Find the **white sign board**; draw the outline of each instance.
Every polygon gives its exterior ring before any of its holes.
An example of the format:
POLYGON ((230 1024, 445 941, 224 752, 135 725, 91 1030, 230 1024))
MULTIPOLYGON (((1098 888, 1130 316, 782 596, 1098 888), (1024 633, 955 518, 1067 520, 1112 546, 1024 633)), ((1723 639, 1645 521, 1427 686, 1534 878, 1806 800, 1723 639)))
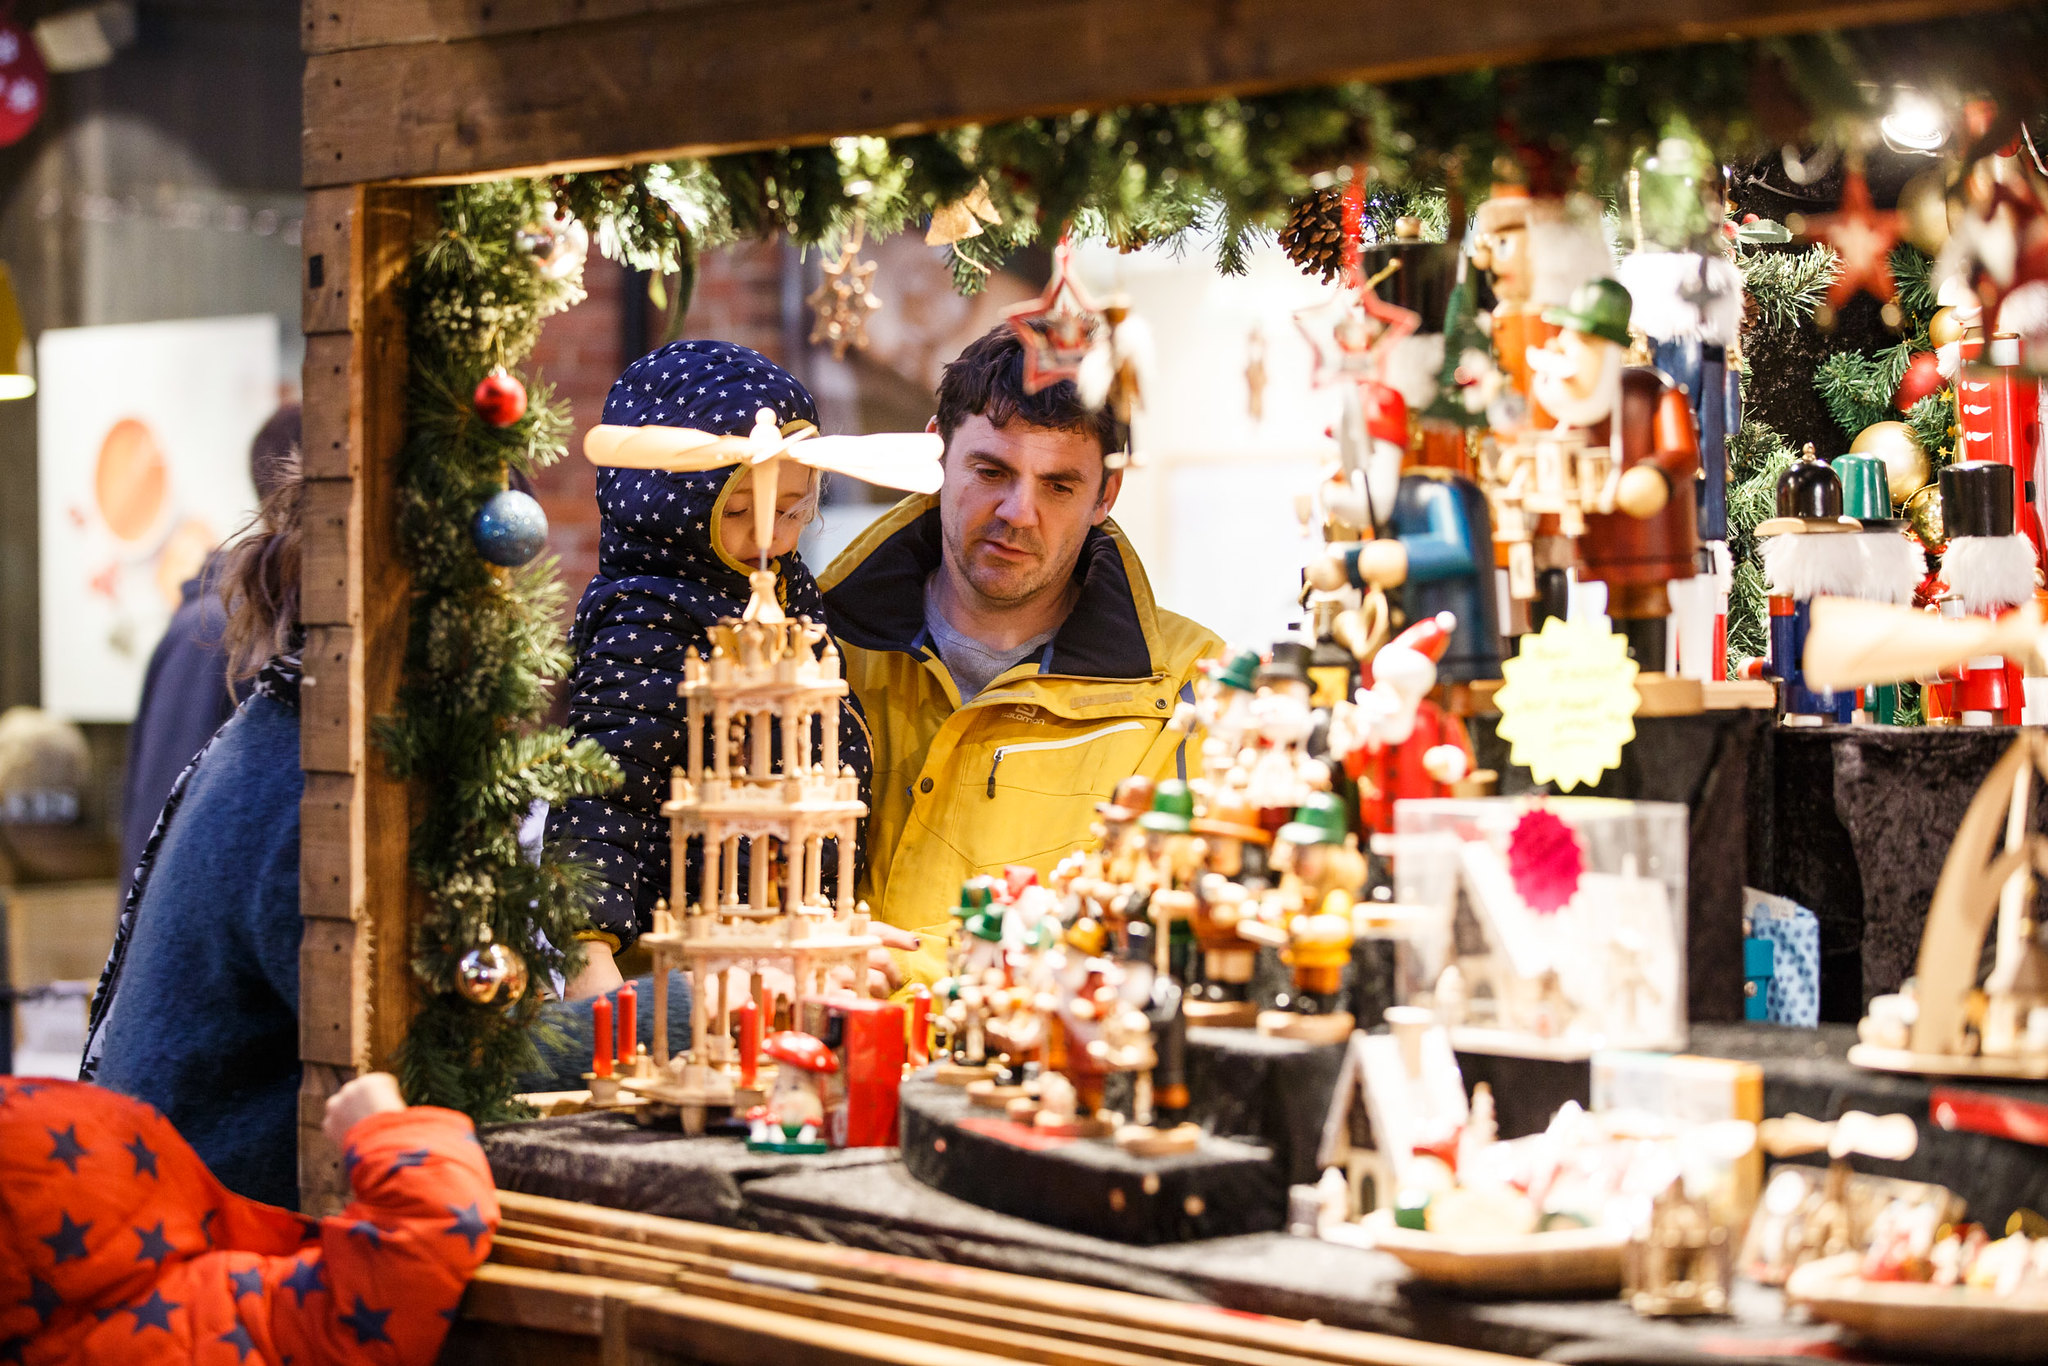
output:
POLYGON ((241 526, 256 504, 248 473, 249 443, 279 402, 279 323, 273 315, 47 330, 38 344, 41 677, 44 708, 77 721, 132 721, 148 659, 190 579, 213 549, 241 526))

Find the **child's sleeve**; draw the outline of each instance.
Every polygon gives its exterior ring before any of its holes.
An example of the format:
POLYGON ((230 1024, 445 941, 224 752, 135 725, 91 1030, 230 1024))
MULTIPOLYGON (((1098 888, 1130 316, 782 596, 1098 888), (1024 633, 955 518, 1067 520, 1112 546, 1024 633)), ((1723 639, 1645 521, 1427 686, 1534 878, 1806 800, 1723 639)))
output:
POLYGON ((653 589, 620 590, 603 605, 576 663, 568 720, 577 736, 594 739, 619 763, 624 781, 609 794, 573 799, 549 814, 547 840, 556 855, 585 864, 597 877, 588 906, 592 928, 616 949, 628 947, 640 933, 640 911, 668 892, 668 828, 659 815, 673 765, 683 759, 680 685, 685 654, 698 647, 703 635, 679 604, 653 589))
POLYGON ((317 1238, 293 1258, 271 1258, 244 1274, 251 1290, 260 1282, 269 1302, 268 1328, 277 1357, 304 1365, 365 1362, 425 1366, 436 1358, 473 1270, 486 1258, 499 1217, 492 1176, 469 1119, 457 1112, 433 1107, 414 1107, 367 1117, 350 1130, 343 1157, 356 1198, 341 1215, 319 1220, 317 1238))

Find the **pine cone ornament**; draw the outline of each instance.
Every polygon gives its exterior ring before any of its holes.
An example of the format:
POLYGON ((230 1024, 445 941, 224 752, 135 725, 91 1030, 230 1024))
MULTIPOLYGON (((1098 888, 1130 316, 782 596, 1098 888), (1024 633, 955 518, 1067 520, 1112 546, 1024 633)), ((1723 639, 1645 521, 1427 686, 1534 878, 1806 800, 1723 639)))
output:
POLYGON ((1343 206, 1343 186, 1335 185, 1309 193, 1293 202, 1287 223, 1279 232, 1278 239, 1286 254, 1304 273, 1312 275, 1327 283, 1335 279, 1341 271, 1344 257, 1343 206))

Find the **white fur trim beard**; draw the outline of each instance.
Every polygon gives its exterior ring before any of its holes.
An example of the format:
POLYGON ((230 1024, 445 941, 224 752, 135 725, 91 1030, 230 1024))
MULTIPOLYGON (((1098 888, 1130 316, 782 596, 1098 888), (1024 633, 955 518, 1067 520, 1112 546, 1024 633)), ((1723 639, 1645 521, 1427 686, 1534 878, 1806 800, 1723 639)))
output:
POLYGON ((1857 542, 1864 558, 1864 571, 1855 596, 1865 600, 1900 605, 1910 604, 1924 575, 1924 554, 1917 543, 1896 530, 1867 531, 1849 538, 1857 542))
POLYGON ((1950 540, 1942 559, 1942 576, 1966 613, 1979 614, 2007 609, 2031 598, 2035 587, 2035 562, 2032 544, 2026 536, 2017 534, 2003 537, 1957 537, 1950 540))
POLYGON ((1865 564, 1861 535, 1849 533, 1786 533, 1765 538, 1761 547, 1770 594, 1791 597, 1796 601, 1808 601, 1817 596, 1858 596, 1865 564))

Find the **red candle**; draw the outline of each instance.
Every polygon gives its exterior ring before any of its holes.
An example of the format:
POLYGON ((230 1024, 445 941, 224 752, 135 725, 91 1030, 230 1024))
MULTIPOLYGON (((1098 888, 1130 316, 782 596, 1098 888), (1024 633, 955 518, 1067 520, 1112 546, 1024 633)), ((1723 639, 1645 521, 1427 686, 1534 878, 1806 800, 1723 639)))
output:
POLYGON ((627 982, 616 992, 617 1008, 617 1024, 616 1028, 617 1044, 616 1055, 622 1066, 630 1069, 637 1052, 637 990, 631 982, 627 982))
POLYGON ((908 1043, 909 1060, 914 1064, 921 1064, 929 1060, 930 1042, 929 1016, 932 1000, 930 990, 921 984, 912 991, 908 1043))
POLYGON ((757 1071, 762 1035, 760 1007, 751 999, 738 1006, 737 1013, 739 1024, 740 1086, 750 1088, 757 1084, 757 1071))
POLYGON ((612 1074, 613 1045, 612 1008, 609 999, 600 995, 593 999, 594 1044, 593 1063, 593 1074, 599 1078, 609 1078, 612 1074))

